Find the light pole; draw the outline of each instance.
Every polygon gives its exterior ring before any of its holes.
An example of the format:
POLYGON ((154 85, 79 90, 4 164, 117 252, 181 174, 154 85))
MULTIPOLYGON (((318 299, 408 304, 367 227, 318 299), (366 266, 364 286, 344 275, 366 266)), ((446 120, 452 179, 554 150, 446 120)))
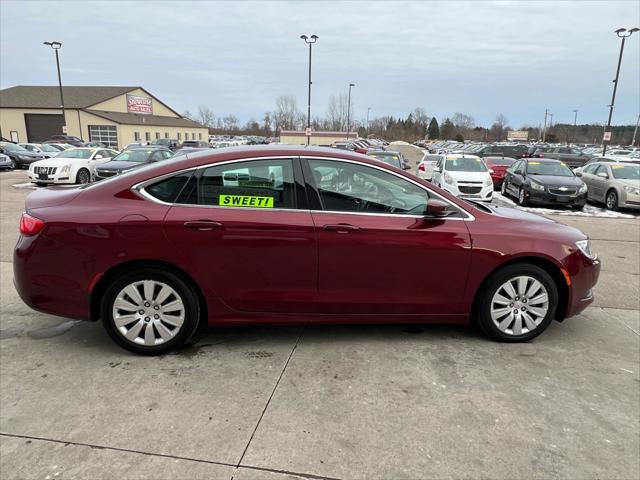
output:
POLYGON ((577 116, 578 110, 576 109, 573 110, 574 116, 574 120, 572 136, 571 140, 573 144, 574 141, 575 143, 575 134, 577 122, 577 116))
POLYGON ((631 145, 634 146, 635 146, 636 141, 636 137, 639 125, 640 125, 640 115, 638 115, 636 123, 634 130, 633 137, 631 145))
POLYGON ((347 120, 347 140, 349 139, 350 125, 350 114, 351 94, 351 88, 356 85, 352 83, 349 83, 348 98, 347 120))
POLYGON ((53 41, 55 42, 43 42, 43 44, 51 47, 55 52, 58 79, 59 87, 60 100, 63 119, 63 133, 67 134, 64 131, 66 124, 66 120, 64 102, 60 68, 58 51, 62 46, 61 42, 53 41))
MULTIPOLYGON (((310 117, 311 105, 311 87, 312 83, 311 79, 312 51, 312 45, 320 38, 316 35, 312 35, 309 37, 306 35, 301 35, 301 39, 305 40, 305 43, 309 45, 309 57, 308 80, 308 106, 307 125, 307 129, 310 133, 311 123, 310 117)), ((310 143, 310 136, 307 132, 307 145, 311 144, 310 143)))
POLYGON ((369 116, 371 109, 371 107, 368 107, 367 110, 366 126, 367 136, 369 135, 369 116))
MULTIPOLYGON (((628 30, 624 28, 620 28, 615 31, 616 35, 621 39, 621 43, 615 79, 613 80, 614 86, 608 119, 606 127, 605 134, 611 131, 610 129, 616 94, 618 83, 621 64, 626 37, 630 37, 634 33, 640 30, 638 27, 628 30)), ((602 155, 605 156, 608 144, 610 140, 603 140, 603 151, 602 155)))

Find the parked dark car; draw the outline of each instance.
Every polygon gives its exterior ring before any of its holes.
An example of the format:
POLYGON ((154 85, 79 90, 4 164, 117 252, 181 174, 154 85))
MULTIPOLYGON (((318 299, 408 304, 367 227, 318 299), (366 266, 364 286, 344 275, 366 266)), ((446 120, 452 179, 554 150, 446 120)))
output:
POLYGON ((152 163, 170 158, 175 154, 166 147, 146 146, 126 150, 117 155, 110 161, 103 164, 96 168, 96 180, 101 180, 152 163))
POLYGON ((178 140, 174 139, 162 138, 161 139, 157 139, 153 141, 151 145, 162 146, 170 149, 171 150, 176 150, 180 148, 180 144, 179 144, 178 140))
POLYGON ((29 194, 20 225, 20 235, 14 251, 14 283, 21 298, 33 309, 64 317, 101 321, 115 342, 134 352, 151 355, 167 352, 188 341, 200 323, 211 325, 357 323, 477 323, 489 337, 506 342, 527 341, 542 333, 554 319, 562 320, 582 312, 592 301, 601 265, 583 232, 543 217, 511 208, 474 205, 412 175, 365 156, 330 148, 277 147, 209 150, 120 175, 86 188, 42 189, 29 194))
POLYGON ((540 158, 546 158, 560 160, 572 168, 576 168, 584 166, 588 160, 589 160, 594 156, 584 153, 579 149, 572 147, 554 147, 542 152, 536 152, 533 156, 540 158))
POLYGON ((74 136, 66 135, 55 135, 46 141, 46 143, 64 143, 78 147, 82 147, 85 146, 85 142, 84 142, 79 138, 74 136))
POLYGON ((492 179, 494 185, 494 189, 499 189, 503 182, 504 178, 506 174, 506 170, 514 164, 517 160, 513 158, 507 157, 484 157, 484 161, 487 166, 490 170, 490 175, 492 179))
POLYGON ((488 145, 483 147, 478 150, 473 152, 473 155, 481 157, 499 157, 522 158, 527 155, 528 147, 527 145, 515 144, 517 145, 488 145))
POLYGON ((544 153, 544 152, 549 150, 552 148, 547 145, 543 144, 536 144, 528 147, 527 153, 526 153, 525 157, 535 157, 537 153, 544 153))
POLYGON ((186 140, 182 143, 181 148, 206 148, 210 147, 209 143, 204 141, 188 140, 186 140))
POLYGON ((45 154, 30 151, 16 144, 9 142, 0 142, 0 152, 9 157, 14 162, 15 168, 27 168, 34 162, 45 158, 45 154))
POLYGON ((525 206, 530 204, 547 205, 560 205, 569 206, 579 210, 583 210, 587 197, 587 185, 564 163, 558 160, 533 158, 535 159, 523 159, 516 162, 507 170, 501 189, 502 194, 506 196, 514 196, 520 205, 525 206))

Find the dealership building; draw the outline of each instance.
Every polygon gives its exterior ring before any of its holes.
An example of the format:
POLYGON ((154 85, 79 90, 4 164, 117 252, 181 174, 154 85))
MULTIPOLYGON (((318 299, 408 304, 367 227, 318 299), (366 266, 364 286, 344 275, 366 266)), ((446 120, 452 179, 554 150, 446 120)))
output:
POLYGON ((78 137, 85 141, 97 141, 118 149, 135 142, 150 142, 162 138, 175 139, 181 142, 187 140, 208 140, 208 128, 182 116, 160 100, 141 87, 97 86, 73 86, 63 87, 65 114, 63 119, 61 106, 59 86, 17 86, 0 90, 0 135, 2 139, 17 142, 41 142, 55 135, 65 134, 78 137))

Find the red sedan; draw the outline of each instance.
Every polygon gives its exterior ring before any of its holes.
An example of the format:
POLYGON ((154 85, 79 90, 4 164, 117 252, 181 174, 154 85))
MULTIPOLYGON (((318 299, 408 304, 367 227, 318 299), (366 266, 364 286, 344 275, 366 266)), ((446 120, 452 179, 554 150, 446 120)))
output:
POLYGON ((483 159, 485 163, 490 170, 490 174, 494 184, 494 188, 499 189, 503 182, 506 174, 506 170, 517 160, 515 158, 505 157, 484 157, 483 159))
POLYGON ((487 335, 500 341, 528 341, 542 332, 553 319, 561 320, 580 312, 593 301, 592 289, 598 278, 601 263, 590 250, 588 238, 578 230, 514 209, 467 203, 402 170, 366 156, 335 149, 265 146, 190 153, 169 162, 159 162, 88 186, 44 189, 33 192, 27 199, 14 256, 15 285, 22 299, 32 308, 55 315, 90 320, 101 319, 112 338, 123 347, 143 355, 167 352, 188 340, 200 323, 215 325, 363 322, 478 322, 487 335))

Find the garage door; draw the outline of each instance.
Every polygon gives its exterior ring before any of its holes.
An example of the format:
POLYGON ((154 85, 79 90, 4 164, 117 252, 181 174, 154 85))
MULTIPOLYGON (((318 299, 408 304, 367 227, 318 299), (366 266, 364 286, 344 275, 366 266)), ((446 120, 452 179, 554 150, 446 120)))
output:
POLYGON ((50 139, 54 135, 59 135, 63 134, 62 129, 64 123, 62 115, 44 114, 25 114, 25 122, 28 140, 28 142, 32 142, 36 143, 50 139))

